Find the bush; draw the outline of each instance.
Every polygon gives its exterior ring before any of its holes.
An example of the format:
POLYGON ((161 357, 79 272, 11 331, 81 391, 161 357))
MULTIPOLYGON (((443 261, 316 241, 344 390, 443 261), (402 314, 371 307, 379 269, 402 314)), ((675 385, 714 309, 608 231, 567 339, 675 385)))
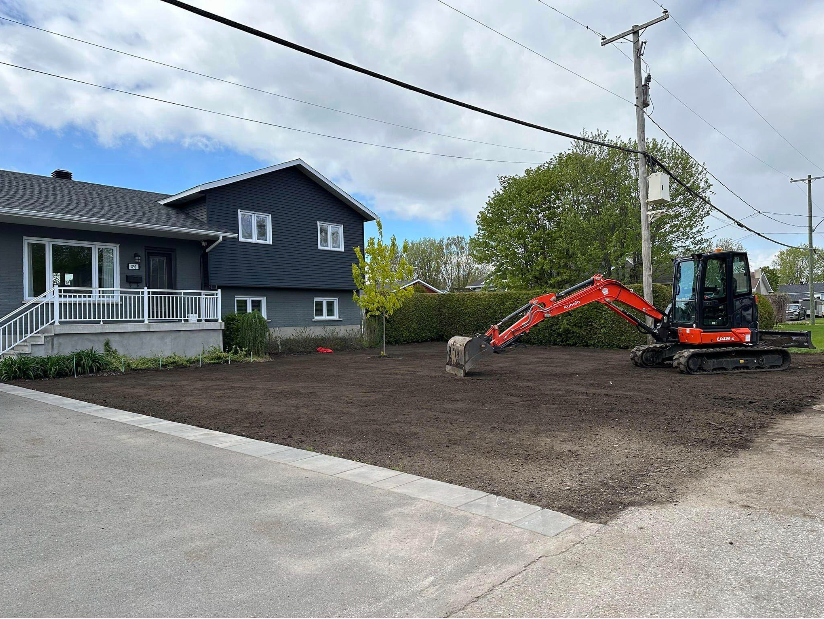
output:
MULTIPOLYGON (((387 342, 392 345, 429 341, 445 341, 455 335, 472 335, 485 332, 490 326, 542 293, 541 291, 513 291, 509 292, 479 292, 415 295, 411 298, 387 320, 387 342)), ((601 348, 628 348, 646 342, 645 335, 619 316, 600 304, 594 303, 559 316, 545 320, 534 328, 523 338, 522 342, 534 344, 596 347, 601 348)), ((663 310, 671 301, 671 286, 656 283, 653 287, 655 305, 663 310)), ((380 334, 380 328, 371 318, 367 327, 370 344, 374 333, 380 334)), ((641 295, 641 285, 628 286, 641 295)))
POLYGON ((261 356, 266 353, 267 348, 269 341, 269 329, 266 319, 258 312, 257 311, 239 315, 237 322, 237 334, 232 345, 229 349, 236 347, 243 350, 249 351, 254 355, 261 356))
POLYGON ((775 318, 775 312, 772 304, 767 296, 759 294, 757 303, 758 311, 758 323, 759 329, 766 330, 774 329, 776 323, 775 318))
POLYGON ((223 315, 222 319, 224 323, 223 338, 224 350, 229 350, 238 345, 239 321, 242 314, 232 313, 223 315))
POLYGON ((269 350, 270 354, 294 354, 315 352, 318 347, 330 348, 335 351, 363 349, 366 344, 360 334, 352 335, 345 334, 336 329, 324 327, 320 334, 312 332, 306 328, 296 330, 294 334, 288 337, 281 337, 277 335, 270 342, 269 350))

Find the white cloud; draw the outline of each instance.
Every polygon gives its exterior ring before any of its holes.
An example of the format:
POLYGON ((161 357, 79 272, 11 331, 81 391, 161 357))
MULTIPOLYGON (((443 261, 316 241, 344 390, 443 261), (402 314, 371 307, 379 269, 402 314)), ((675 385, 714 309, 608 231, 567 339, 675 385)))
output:
MULTIPOLYGON (((571 132, 601 128, 613 135, 634 136, 634 112, 630 105, 514 45, 432 0, 412 3, 313 1, 272 3, 200 1, 198 5, 303 44, 454 97, 571 132)), ((0 69, 0 118, 11 123, 35 123, 55 131, 77 126, 94 132, 105 147, 130 137, 147 146, 172 141, 197 150, 232 149, 270 163, 301 157, 351 191, 368 197, 379 213, 436 222, 458 215, 470 223, 503 174, 520 173, 527 164, 484 163, 392 151, 252 124, 122 95, 4 67, 0 69)), ((35 3, 6 4, 4 13, 52 30, 266 90, 394 122, 472 139, 552 152, 568 147, 565 140, 463 111, 282 48, 155 1, 96 1, 40 0, 35 3)), ((675 3, 670 10, 728 76, 785 136, 817 163, 824 166, 824 151, 817 128, 824 90, 824 59, 819 50, 824 31, 824 4, 812 2, 779 3, 737 0, 723 3, 675 3)), ((473 144, 366 121, 220 83, 20 27, 2 23, 1 60, 182 103, 313 131, 404 148, 481 158, 539 162, 549 155, 473 144)), ((742 145, 778 169, 797 176, 816 171, 747 107, 670 20, 647 30, 647 55, 654 77, 742 145)), ((601 48, 597 37, 532 0, 502 3, 453 0, 458 7, 622 96, 632 100, 632 64, 615 50, 601 48)), ((805 196, 783 178, 721 138, 653 83, 654 117, 723 180, 762 210, 803 212, 805 196)), ((657 15, 654 3, 560 0, 552 4, 609 35, 657 15)), ((716 186, 718 205, 741 218, 752 211, 716 186)), ((765 233, 794 230, 761 217, 746 221, 765 233)), ((751 237, 744 242, 763 257, 775 247, 751 237)), ((781 236, 784 240, 801 242, 801 237, 781 236)), ((718 234, 735 235, 734 227, 718 234)))

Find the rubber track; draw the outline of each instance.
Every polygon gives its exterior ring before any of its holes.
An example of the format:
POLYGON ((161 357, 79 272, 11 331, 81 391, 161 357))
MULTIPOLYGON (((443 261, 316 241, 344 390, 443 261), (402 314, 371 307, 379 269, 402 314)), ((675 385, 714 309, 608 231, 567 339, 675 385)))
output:
POLYGON ((703 349, 698 348, 679 351, 673 358, 673 367, 677 368, 681 373, 688 374, 704 374, 719 373, 731 371, 736 372, 749 372, 782 371, 788 369, 789 365, 789 359, 786 366, 780 367, 776 367, 754 368, 746 367, 739 369, 718 368, 710 371, 702 370, 693 372, 689 370, 687 366, 689 358, 695 355, 704 355, 718 353, 734 352, 739 355, 756 356, 760 353, 769 352, 780 351, 789 355, 785 349, 774 347, 728 347, 722 348, 703 349))
POLYGON ((630 359, 636 366, 648 368, 649 367, 665 367, 667 364, 663 362, 659 364, 650 365, 643 363, 643 352, 652 349, 656 349, 665 350, 671 346, 672 344, 660 343, 658 344, 654 344, 640 345, 635 347, 631 350, 630 359))

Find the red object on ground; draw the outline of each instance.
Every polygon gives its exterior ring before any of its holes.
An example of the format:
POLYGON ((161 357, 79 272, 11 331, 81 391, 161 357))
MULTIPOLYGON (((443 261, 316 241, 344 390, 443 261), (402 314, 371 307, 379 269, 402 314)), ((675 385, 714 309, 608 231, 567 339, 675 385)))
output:
POLYGON ((317 352, 322 353, 333 353, 333 350, 328 348, 321 347, 317 347, 317 352))

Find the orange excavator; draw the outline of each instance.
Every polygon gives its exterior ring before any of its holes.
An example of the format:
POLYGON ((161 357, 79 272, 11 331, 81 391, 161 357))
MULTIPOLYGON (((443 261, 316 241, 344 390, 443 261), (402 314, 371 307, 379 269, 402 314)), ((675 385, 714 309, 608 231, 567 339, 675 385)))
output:
POLYGON ((686 375, 735 371, 771 371, 788 369, 791 358, 786 348, 813 348, 810 331, 772 331, 759 329, 757 300, 752 291, 748 258, 746 252, 718 251, 713 253, 692 255, 674 260, 672 303, 664 310, 660 310, 618 281, 598 274, 561 292, 541 295, 516 310, 486 331, 471 338, 459 336, 451 338, 447 347, 447 371, 463 377, 475 366, 486 351, 503 352, 545 319, 571 311, 592 303, 600 303, 652 338, 655 343, 637 346, 631 351, 630 358, 637 367, 673 366, 686 375), (642 317, 631 314, 628 309, 636 310, 642 317))

